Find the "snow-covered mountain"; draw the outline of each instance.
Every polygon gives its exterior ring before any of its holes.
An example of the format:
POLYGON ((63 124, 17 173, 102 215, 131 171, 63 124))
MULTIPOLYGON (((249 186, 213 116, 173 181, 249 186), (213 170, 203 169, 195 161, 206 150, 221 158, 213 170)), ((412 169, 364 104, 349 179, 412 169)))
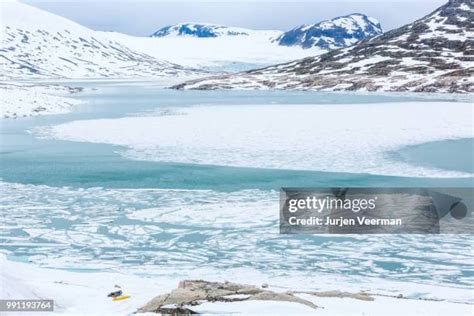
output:
POLYGON ((160 29, 151 35, 151 37, 179 36, 186 36, 202 38, 213 38, 223 36, 247 36, 255 31, 247 29, 234 27, 230 27, 221 25, 210 24, 204 23, 179 23, 181 24, 172 25, 164 27, 160 29))
POLYGON ((151 77, 187 73, 186 69, 175 64, 158 59, 135 49, 125 43, 113 40, 105 32, 96 32, 64 18, 16 1, 1 1, 1 22, 0 77, 6 79, 22 79, 47 77, 64 78, 92 78, 113 77, 117 78, 132 77, 151 77))
MULTIPOLYGON (((122 78, 164 76, 190 73, 203 75, 193 70, 198 69, 214 71, 238 71, 271 65, 309 56, 322 54, 326 50, 316 49, 303 50, 299 47, 285 47, 271 42, 283 32, 268 30, 256 31, 230 27, 208 26, 207 31, 217 36, 205 38, 196 35, 180 36, 173 35, 170 29, 168 36, 156 37, 139 37, 113 32, 94 31, 67 19, 19 2, 6 0, 0 1, 1 15, 0 79, 65 78, 101 78, 105 77, 122 78), (230 36, 230 34, 245 33, 249 35, 230 36)), ((203 33, 207 25, 201 24, 203 33)), ((187 24, 189 31, 192 26, 187 24)))
MULTIPOLYGON (((287 34, 277 30, 255 30, 211 24, 195 23, 183 23, 162 28, 150 37, 137 37, 114 32, 106 32, 94 31, 67 19, 19 2, 6 0, 0 2, 1 12, 0 79, 61 78, 102 78, 106 77, 121 78, 165 76, 196 73, 195 69, 214 71, 240 71, 282 63, 311 56, 321 55, 337 45, 329 45, 324 47, 316 45, 309 47, 280 45, 277 39, 287 34)), ((333 38, 330 40, 343 45, 341 41, 333 38)), ((349 44, 350 40, 345 40, 344 44, 349 44)))
POLYGON ((332 49, 351 45, 363 38, 381 33, 380 25, 375 19, 359 14, 349 16, 343 17, 309 26, 299 27, 287 32, 276 30, 256 30, 212 24, 196 23, 183 23, 163 27, 151 35, 155 42, 144 45, 145 41, 130 38, 126 41, 134 41, 134 47, 138 47, 152 55, 184 65, 216 70, 245 70, 293 60, 306 57, 320 55, 332 49), (321 30, 321 34, 316 32, 317 27, 321 30))
POLYGON ((427 16, 407 25, 368 40, 364 40, 353 46, 329 52, 320 56, 307 58, 283 64, 236 74, 190 81, 174 87, 180 89, 294 89, 339 91, 340 90, 439 92, 474 92, 474 8, 472 0, 450 0, 448 3, 427 16))
POLYGON ((311 25, 303 25, 295 28, 283 34, 276 39, 280 45, 289 46, 293 46, 297 45, 305 48, 318 47, 324 49, 334 49, 352 45, 361 40, 378 35, 383 33, 380 23, 375 19, 363 14, 357 13, 340 17, 311 25))
POLYGON ((274 42, 282 46, 298 46, 305 49, 312 48, 317 48, 325 50, 329 50, 349 46, 354 44, 360 40, 382 34, 382 29, 380 23, 375 19, 362 14, 357 13, 321 22, 311 25, 303 25, 286 32, 278 31, 256 30, 212 24, 194 23, 182 23, 163 27, 151 35, 151 37, 183 37, 206 38, 213 38, 231 36, 256 36, 267 35, 266 37, 269 42, 274 42))

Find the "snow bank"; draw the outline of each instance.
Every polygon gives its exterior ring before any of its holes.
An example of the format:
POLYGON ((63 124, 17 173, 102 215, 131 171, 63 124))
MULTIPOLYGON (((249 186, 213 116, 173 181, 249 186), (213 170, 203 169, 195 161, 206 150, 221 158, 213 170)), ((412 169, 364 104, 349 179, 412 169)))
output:
MULTIPOLYGON (((140 306, 145 303, 157 293, 164 290, 163 285, 151 279, 142 278, 116 273, 77 273, 59 270, 40 268, 30 264, 8 261, 5 256, 0 254, 0 299, 53 299, 55 303, 55 312, 82 315, 86 314, 105 315, 125 315, 133 313, 140 306), (114 290, 114 285, 122 285, 125 293, 132 296, 131 299, 118 302, 113 301, 107 297, 108 293, 114 290)), ((20 316, 26 314, 22 312, 20 316)))
POLYGON ((0 84, 0 100, 1 98, 0 109, 1 117, 6 118, 15 118, 33 116, 55 114, 60 114, 69 112, 73 106, 81 104, 82 101, 68 97, 66 95, 78 91, 78 89, 63 86, 51 85, 6 84, 0 84))
MULTIPOLYGON (((165 293, 176 287, 177 281, 172 278, 149 278, 117 273, 98 272, 94 273, 83 273, 40 268, 30 264, 8 261, 5 256, 0 254, 0 299, 54 299, 55 305, 55 314, 60 313, 67 315, 130 315, 154 297, 160 294, 165 293), (115 302, 106 296, 116 285, 120 285, 126 294, 131 295, 130 299, 115 302)), ((391 297, 377 296, 374 301, 365 301, 348 298, 326 298, 305 294, 295 294, 322 307, 315 312, 321 315, 446 315, 471 315, 473 305, 436 301, 400 299, 391 297)), ((234 313, 248 315, 263 314, 278 315, 314 314, 315 310, 301 304, 286 302, 258 301, 246 301, 244 302, 226 303, 220 302, 206 303, 192 308, 196 311, 204 314, 227 313, 234 313)), ((286 291, 281 288, 270 286, 273 291, 286 291)), ((26 315, 23 311, 20 315, 26 315)))

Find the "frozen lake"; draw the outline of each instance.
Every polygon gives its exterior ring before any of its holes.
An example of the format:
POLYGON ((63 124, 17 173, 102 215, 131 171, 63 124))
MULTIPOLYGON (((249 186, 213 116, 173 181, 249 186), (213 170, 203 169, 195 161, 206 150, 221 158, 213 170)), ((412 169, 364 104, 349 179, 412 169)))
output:
MULTIPOLYGON (((166 90, 150 84, 124 82, 120 84, 80 83, 90 88, 76 97, 90 101, 69 114, 2 122, 2 141, 1 150, 2 180, 0 192, 2 224, 1 247, 12 260, 31 261, 43 266, 80 271, 114 270, 147 275, 175 273, 196 277, 222 273, 230 269, 243 269, 283 278, 295 275, 315 275, 336 279, 344 277, 355 285, 367 283, 372 279, 458 288, 462 294, 451 291, 458 301, 473 301, 468 291, 474 284, 474 270, 471 239, 459 236, 291 236, 278 234, 278 191, 280 187, 389 186, 473 186, 473 169, 465 155, 472 154, 472 123, 467 114, 472 113, 472 105, 418 96, 386 96, 296 92, 215 92, 166 90), (416 150, 427 146, 430 154, 428 158, 416 150), (457 154, 446 155, 447 150, 457 154)), ((416 295, 422 296, 431 290, 426 288, 416 295)))
MULTIPOLYGON (((76 96, 90 102, 69 114, 3 121, 1 126, 2 138, 1 156, 3 180, 8 182, 80 187, 209 189, 218 190, 261 189, 277 189, 282 186, 403 186, 471 186, 472 164, 467 163, 472 152, 472 139, 456 140, 447 121, 442 123, 446 136, 455 140, 439 141, 444 135, 435 124, 428 124, 432 135, 412 136, 416 131, 407 133, 404 139, 398 139, 400 121, 392 123, 391 134, 383 135, 385 122, 372 124, 363 122, 349 130, 343 122, 326 123, 318 120, 318 115, 326 113, 329 104, 335 109, 327 115, 336 120, 340 117, 351 119, 359 112, 371 113, 382 103, 381 111, 389 116, 391 109, 407 102, 428 101, 439 108, 442 100, 424 99, 418 96, 384 96, 305 92, 176 91, 164 89, 149 83, 117 83, 113 84, 80 82, 75 84, 92 88, 76 96), (83 141, 73 142, 47 138, 38 138, 39 130, 66 123, 84 121, 90 125, 76 124, 81 130, 62 138, 83 141), (313 114, 314 127, 294 131, 291 127, 279 126, 285 119, 285 112, 313 114), (392 143, 392 147, 379 146, 364 156, 368 141, 351 138, 361 130, 360 134, 380 145, 392 143), (430 155, 421 155, 411 150, 414 141, 430 147, 430 155), (259 120, 264 121, 267 114, 274 112, 279 114, 275 121, 267 120, 265 127, 256 126, 259 120), (117 146, 123 137, 120 132, 110 133, 114 128, 134 137, 122 146, 117 146), (280 142, 261 153, 254 149, 273 142, 277 137, 280 142), (447 147, 457 143, 456 151, 468 154, 446 155, 447 147), (219 144, 221 140, 241 142, 224 147, 219 144), (162 119, 176 119, 160 130, 162 119), (315 146, 300 146, 315 136, 315 146), (194 135, 184 135, 182 130, 197 131, 194 135), (219 129, 223 130, 228 134, 215 137, 219 129), (296 137, 284 139, 293 130, 296 137), (423 139, 437 139, 425 145, 423 139), (160 145, 166 148, 159 153, 155 152, 160 145), (194 151, 184 152, 185 147, 193 147, 194 151), (191 110, 187 115, 171 115, 191 110), (222 121, 221 126, 216 126, 215 119, 222 121), (393 146, 403 148, 392 153, 393 146), (241 116, 230 120, 240 110, 241 116), (170 147, 180 140, 181 146, 170 147), (212 112, 218 112, 219 117, 212 117, 212 112), (404 149, 404 141, 412 145, 404 149), (304 135, 303 142, 298 139, 298 135, 304 135), (238 137, 240 127, 244 136, 238 137), (191 146, 198 139, 201 143, 191 146), (367 160, 366 167, 360 164, 367 160), (320 149, 312 155, 314 148, 320 149)), ((447 111, 452 111, 453 106, 464 107, 453 120, 472 110, 464 104, 449 103, 447 111)), ((459 136, 473 133, 471 124, 467 119, 455 125, 464 124, 459 136)), ((415 117, 431 111, 430 107, 414 106, 415 117)))

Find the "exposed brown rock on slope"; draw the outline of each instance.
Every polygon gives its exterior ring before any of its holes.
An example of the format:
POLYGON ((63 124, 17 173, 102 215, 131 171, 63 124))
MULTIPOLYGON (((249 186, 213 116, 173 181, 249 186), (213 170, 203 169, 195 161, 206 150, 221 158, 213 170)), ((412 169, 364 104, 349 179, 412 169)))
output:
POLYGON ((412 23, 344 49, 336 50, 317 57, 312 57, 288 63, 236 74, 212 77, 191 81, 175 86, 176 89, 197 89, 201 90, 224 89, 287 89, 341 91, 371 91, 450 92, 463 93, 474 92, 474 8, 472 0, 452 0, 429 15, 412 23))

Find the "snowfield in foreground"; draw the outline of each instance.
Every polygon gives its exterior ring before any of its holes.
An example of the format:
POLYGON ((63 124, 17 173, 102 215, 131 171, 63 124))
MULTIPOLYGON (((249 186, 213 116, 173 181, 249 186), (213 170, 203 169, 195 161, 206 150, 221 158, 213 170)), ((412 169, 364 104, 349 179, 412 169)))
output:
MULTIPOLYGON (((0 280, 2 285, 0 295, 0 299, 53 299, 55 303, 55 313, 40 313, 44 315, 55 315, 59 312, 68 315, 130 315, 154 297, 175 288, 179 280, 172 277, 150 278, 110 272, 83 273, 41 268, 28 264, 9 261, 5 256, 0 254, 0 280), (120 285, 126 294, 131 295, 130 299, 115 302, 106 296, 110 291, 114 290, 114 285, 120 285)), ((218 302, 206 303, 192 308, 202 314, 211 314, 235 313, 247 315, 252 314, 290 315, 299 314, 338 315, 378 315, 382 313, 386 315, 392 310, 394 315, 471 315, 473 305, 446 302, 406 299, 399 299, 391 297, 377 296, 374 301, 366 301, 349 298, 331 298, 317 297, 306 294, 294 294, 323 307, 316 310, 301 304, 290 302, 250 301, 231 303, 218 302)), ((270 289, 279 292, 284 292, 288 289, 270 285, 270 289)), ((23 311, 17 315, 26 315, 23 311)))
POLYGON ((420 167, 394 161, 387 157, 387 152, 399 149, 404 146, 449 139, 470 138, 474 137, 471 121, 474 105, 467 103, 445 102, 407 102, 401 103, 358 104, 346 105, 250 105, 228 106, 201 106, 185 109, 162 111, 150 116, 76 121, 37 131, 44 136, 65 140, 119 145, 129 148, 125 155, 134 159, 247 167, 308 170, 339 172, 366 173, 385 175, 431 177, 465 177, 473 174, 420 167))
POLYGON ((0 107, 1 118, 16 118, 43 115, 52 114, 60 114, 69 112, 73 106, 81 104, 82 101, 68 97, 67 95, 73 93, 81 91, 81 88, 73 88, 64 86, 54 85, 17 84, 16 84, 0 84, 0 96, 1 100, 0 107))

